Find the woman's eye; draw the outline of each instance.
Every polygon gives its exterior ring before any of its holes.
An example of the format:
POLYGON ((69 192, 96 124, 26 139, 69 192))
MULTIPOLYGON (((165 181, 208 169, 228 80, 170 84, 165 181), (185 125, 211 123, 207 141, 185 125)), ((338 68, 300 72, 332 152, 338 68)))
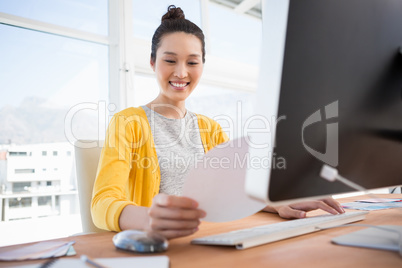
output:
POLYGON ((197 62, 190 62, 187 64, 192 65, 197 65, 199 63, 197 62))
POLYGON ((165 60, 165 62, 170 63, 175 63, 175 61, 173 60, 165 60))

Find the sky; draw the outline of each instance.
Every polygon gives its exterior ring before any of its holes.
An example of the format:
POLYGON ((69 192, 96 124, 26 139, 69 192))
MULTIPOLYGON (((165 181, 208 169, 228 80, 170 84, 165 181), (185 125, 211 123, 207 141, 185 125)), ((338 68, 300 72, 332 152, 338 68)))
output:
MULTIPOLYGON (((107 98, 108 84, 107 71, 108 51, 106 46, 78 40, 0 24, 0 35, 2 40, 0 47, 0 86, 1 93, 0 107, 7 105, 18 106, 25 97, 33 96, 40 98, 47 99, 50 106, 70 105, 78 101, 90 101, 107 98)), ((3 12, 38 20, 54 23, 61 26, 77 28, 99 34, 107 34, 107 11, 102 9, 102 5, 95 7, 89 5, 89 1, 46 1, 42 0, 34 1, 23 0, 13 1, 0 0, 0 12, 3 12), (79 9, 83 12, 74 12, 79 9)), ((99 4, 107 1, 94 1, 99 4)))

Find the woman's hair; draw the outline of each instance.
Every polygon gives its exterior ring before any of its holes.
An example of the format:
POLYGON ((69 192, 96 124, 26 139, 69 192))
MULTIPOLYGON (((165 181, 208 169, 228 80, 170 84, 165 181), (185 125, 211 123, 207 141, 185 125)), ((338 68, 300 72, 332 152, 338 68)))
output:
POLYGON ((197 25, 186 19, 183 10, 179 7, 173 6, 175 5, 170 5, 167 10, 166 14, 162 16, 161 24, 156 30, 154 34, 152 39, 151 54, 151 59, 154 63, 156 60, 156 51, 160 46, 162 37, 167 34, 177 32, 182 32, 196 36, 201 42, 202 46, 202 60, 205 64, 205 46, 204 35, 201 29, 197 25))

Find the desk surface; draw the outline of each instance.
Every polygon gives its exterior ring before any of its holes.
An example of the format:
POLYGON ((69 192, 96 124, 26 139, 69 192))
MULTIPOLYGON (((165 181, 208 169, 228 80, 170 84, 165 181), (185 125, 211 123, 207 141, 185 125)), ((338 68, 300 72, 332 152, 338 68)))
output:
MULTIPOLYGON (((231 247, 226 247, 195 245, 191 245, 190 241, 194 238, 239 229, 283 221, 275 214, 261 212, 246 218, 226 223, 202 223, 198 232, 192 236, 170 240, 168 251, 163 254, 169 256, 172 268, 189 267, 269 267, 287 267, 291 264, 301 267, 402 267, 402 257, 396 252, 341 246, 332 244, 330 240, 335 237, 364 228, 365 227, 356 227, 338 228, 326 230, 243 250, 237 250, 231 247)), ((95 258, 104 257, 116 257, 145 256, 138 254, 134 254, 118 250, 113 246, 112 239, 114 232, 99 233, 69 237, 56 240, 71 241, 77 241, 74 245, 77 255, 69 258, 78 258, 82 253, 95 258)), ((402 225, 402 209, 389 209, 385 210, 371 211, 364 220, 359 223, 378 225, 390 224, 395 225, 402 225)), ((17 262, 0 262, 0 267, 11 267, 31 263, 42 263, 43 261, 17 262)), ((364 198, 361 196, 357 197, 341 199, 342 203, 364 198)), ((402 198, 402 195, 380 195, 383 197, 402 198)), ((21 245, 0 248, 1 251, 20 247, 21 245)), ((309 213, 309 215, 322 213, 316 211, 309 213)))

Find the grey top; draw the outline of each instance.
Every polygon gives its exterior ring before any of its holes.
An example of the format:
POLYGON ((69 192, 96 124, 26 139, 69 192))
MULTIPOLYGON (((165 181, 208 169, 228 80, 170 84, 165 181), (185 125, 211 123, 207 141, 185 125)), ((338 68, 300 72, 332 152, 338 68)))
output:
POLYGON ((197 117, 194 113, 187 111, 183 119, 169 119, 145 106, 141 106, 145 112, 151 128, 161 173, 161 178, 160 193, 165 193, 171 195, 182 195, 182 190, 185 176, 196 164, 198 159, 204 155, 204 150, 200 134, 197 117))

